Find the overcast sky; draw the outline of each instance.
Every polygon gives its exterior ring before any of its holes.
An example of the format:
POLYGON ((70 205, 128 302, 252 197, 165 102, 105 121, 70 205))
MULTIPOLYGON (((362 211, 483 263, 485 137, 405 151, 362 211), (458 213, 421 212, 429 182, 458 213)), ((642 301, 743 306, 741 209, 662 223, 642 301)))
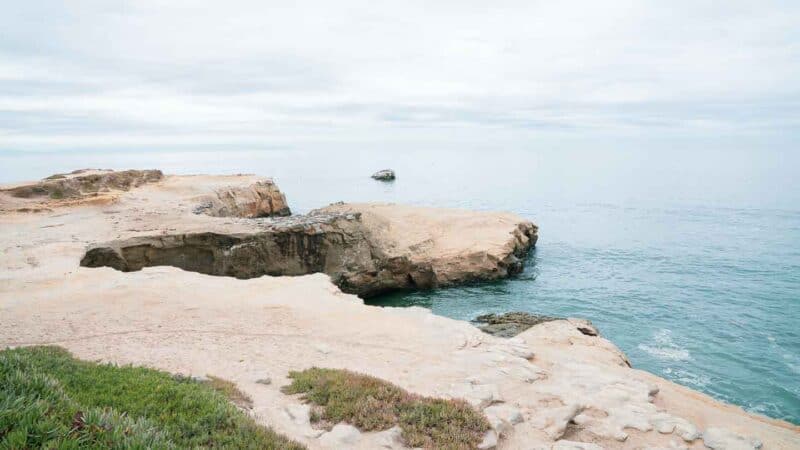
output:
POLYGON ((377 145, 383 142, 425 142, 452 146, 483 139, 523 143, 546 137, 637 136, 796 136, 800 125, 800 1, 621 1, 420 1, 186 1, 76 1, 0 0, 0 151, 199 147, 211 145, 234 149, 306 145, 377 145))

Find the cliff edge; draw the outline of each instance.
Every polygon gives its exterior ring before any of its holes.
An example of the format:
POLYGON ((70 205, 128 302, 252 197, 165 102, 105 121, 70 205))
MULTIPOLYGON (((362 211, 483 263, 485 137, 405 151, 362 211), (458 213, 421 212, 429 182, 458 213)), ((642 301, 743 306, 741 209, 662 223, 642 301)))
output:
POLYGON ((290 371, 313 367, 345 368, 385 379, 415 394, 464 399, 487 416, 493 428, 484 445, 501 449, 738 448, 797 449, 800 427, 749 413, 627 365, 627 357, 587 322, 575 319, 545 321, 508 340, 486 334, 468 323, 437 316, 422 308, 383 308, 364 305, 360 298, 343 292, 337 285, 394 286, 413 281, 418 288, 423 278, 407 268, 424 267, 434 286, 474 279, 478 273, 500 277, 514 272, 521 252, 536 242, 536 227, 512 214, 480 213, 387 205, 334 205, 305 216, 254 218, 210 215, 196 209, 219 189, 245 188, 263 179, 251 176, 169 176, 116 193, 113 202, 47 206, 35 212, 7 208, 0 216, 0 347, 49 344, 62 346, 84 359, 144 365, 187 375, 212 375, 231 380, 254 401, 248 412, 260 422, 312 448, 402 448, 384 432, 350 433, 346 443, 310 425, 307 405, 281 392, 290 371), (238 276, 224 271, 261 265, 263 273, 274 258, 282 258, 283 270, 297 276, 238 276), (78 265, 89 256, 108 262, 93 268, 78 265))

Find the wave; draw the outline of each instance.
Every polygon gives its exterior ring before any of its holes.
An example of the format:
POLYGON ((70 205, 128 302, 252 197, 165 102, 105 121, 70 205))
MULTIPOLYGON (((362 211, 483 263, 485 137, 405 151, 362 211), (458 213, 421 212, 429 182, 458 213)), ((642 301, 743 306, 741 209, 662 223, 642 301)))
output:
POLYGON ((652 356, 663 360, 682 361, 691 360, 691 353, 686 349, 681 347, 674 342, 671 335, 671 330, 667 329, 661 329, 653 334, 653 345, 649 345, 645 343, 638 344, 638 348, 652 356))

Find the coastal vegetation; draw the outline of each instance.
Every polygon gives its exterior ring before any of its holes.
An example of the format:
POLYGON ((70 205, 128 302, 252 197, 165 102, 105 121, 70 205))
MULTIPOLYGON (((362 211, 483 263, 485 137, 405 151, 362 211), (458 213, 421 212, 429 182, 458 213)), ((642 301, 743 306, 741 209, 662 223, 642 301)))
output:
POLYGON ((284 388, 286 394, 303 394, 303 398, 315 406, 311 416, 311 421, 324 426, 344 422, 351 424, 363 431, 380 431, 399 425, 402 431, 401 436, 406 446, 442 449, 467 449, 477 447, 490 426, 486 418, 464 401, 425 397, 409 393, 397 386, 380 379, 346 370, 318 368, 311 368, 306 370, 289 372, 292 383, 284 388))
POLYGON ((238 404, 246 406, 248 399, 231 383, 218 378, 201 381, 148 368, 95 363, 78 360, 65 350, 57 347, 42 346, 0 350, 0 449, 44 448, 74 449, 79 448, 190 448, 303 449, 301 445, 257 424, 229 401, 229 397, 238 404))

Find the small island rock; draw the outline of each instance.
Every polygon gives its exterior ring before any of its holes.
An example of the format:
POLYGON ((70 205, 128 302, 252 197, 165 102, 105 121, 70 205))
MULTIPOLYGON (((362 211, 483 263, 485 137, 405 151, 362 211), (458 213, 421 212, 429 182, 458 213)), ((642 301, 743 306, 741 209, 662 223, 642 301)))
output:
POLYGON ((395 180, 396 176, 394 171, 390 169, 386 169, 378 171, 371 176, 374 179, 382 181, 390 181, 395 180))

